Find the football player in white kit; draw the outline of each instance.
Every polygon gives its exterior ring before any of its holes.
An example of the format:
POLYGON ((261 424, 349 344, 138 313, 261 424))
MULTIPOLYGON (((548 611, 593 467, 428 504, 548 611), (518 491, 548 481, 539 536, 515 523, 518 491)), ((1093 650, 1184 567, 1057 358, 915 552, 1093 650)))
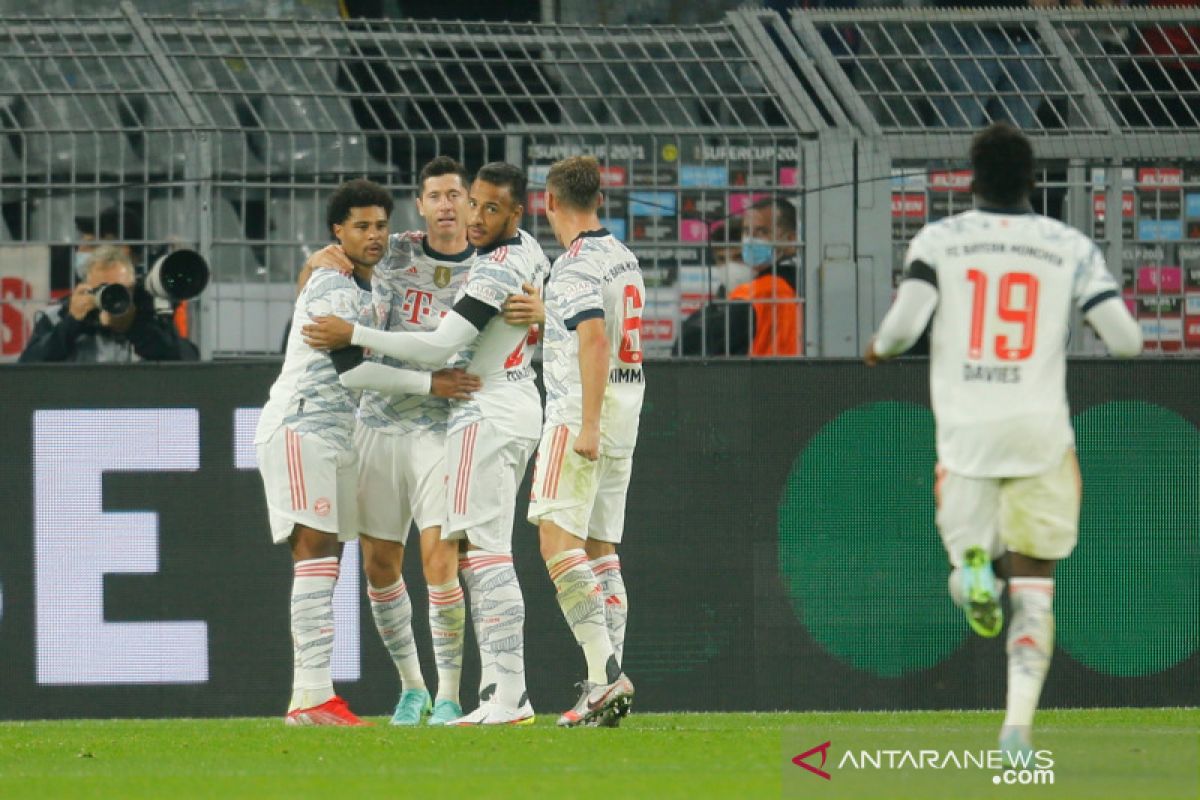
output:
POLYGON ((550 266, 535 239, 519 227, 526 187, 524 171, 512 165, 492 162, 479 169, 469 193, 468 239, 477 249, 475 261, 452 309, 432 333, 382 332, 329 316, 304 327, 305 338, 312 346, 335 349, 347 342, 411 363, 440 366, 453 356, 484 382, 468 401, 455 403, 451 408, 446 445, 447 507, 443 538, 467 541, 467 554, 460 564, 469 578, 473 616, 479 642, 484 686, 479 708, 453 723, 459 725, 528 724, 535 716, 526 696, 523 644, 524 602, 512 563, 511 540, 517 490, 541 429, 541 406, 530 361, 537 334, 526 326, 507 325, 501 314, 507 297, 523 293, 523 285, 542 286, 550 266))
MULTIPOLYGON (((391 720, 392 725, 442 724, 462 716, 459 694, 465 621, 464 593, 458 579, 458 545, 440 538, 446 503, 444 449, 450 397, 464 399, 481 384, 478 378, 459 370, 440 370, 431 376, 414 365, 386 357, 375 358, 388 368, 349 369, 342 374, 343 385, 363 390, 354 442, 359 458, 359 523, 369 598, 377 629, 401 677, 402 691, 391 720), (429 592, 429 622, 438 677, 436 702, 424 682, 411 622, 412 606, 402 572, 405 543, 414 520, 420 535, 421 561, 429 592), (439 380, 462 391, 458 395, 439 390, 439 380), (416 379, 412 386, 403 385, 409 377, 416 379)), ((475 251, 466 238, 467 178, 465 167, 445 155, 429 161, 419 173, 416 207, 426 224, 426 231, 391 234, 387 253, 376 267, 373 296, 378 327, 391 331, 433 331, 450 307, 470 268, 475 251)), ((341 249, 333 245, 314 255, 309 264, 347 271, 350 265, 341 249)))
POLYGON ((599 224, 600 172, 595 158, 579 156, 555 163, 547 176, 547 217, 564 252, 553 265, 545 299, 544 376, 547 394, 546 418, 539 449, 528 519, 539 527, 540 546, 563 614, 587 660, 587 672, 577 704, 560 717, 557 725, 569 727, 594 723, 615 726, 631 704, 634 688, 620 667, 628 603, 615 546, 622 541, 626 499, 645 386, 640 334, 645 288, 637 257, 599 224))
POLYGON ((996 636, 1004 625, 999 601, 1004 584, 995 575, 1007 576, 1012 612, 1007 641, 1008 675, 1006 714, 999 741, 1011 767, 1024 768, 1033 756, 1030 728, 1053 651, 1054 566, 1071 553, 1077 541, 1081 484, 1065 389, 1066 353, 1072 307, 1077 308, 1115 356, 1132 357, 1141 350, 1141 335, 1096 244, 1076 229, 1033 212, 1029 200, 1034 184, 1034 156, 1028 140, 1010 124, 996 123, 977 134, 971 145, 975 209, 926 225, 911 242, 898 295, 864 356, 868 366, 906 351, 930 322, 930 390, 937 431, 937 523, 951 563, 950 595, 965 610, 971 627, 983 636, 996 636))
POLYGON ((374 266, 385 254, 392 200, 385 188, 365 180, 353 180, 342 185, 329 197, 327 224, 353 264, 352 276, 326 269, 314 271, 297 298, 283 366, 260 417, 255 437, 259 467, 264 482, 273 541, 289 543, 295 567, 291 601, 291 629, 294 651, 294 684, 286 722, 291 725, 364 725, 333 690, 330 667, 334 633, 332 597, 339 570, 340 542, 357 537, 356 460, 352 441, 358 397, 341 384, 329 355, 306 346, 298 329, 315 317, 331 314, 351 322, 367 321, 371 316, 370 285, 374 266))

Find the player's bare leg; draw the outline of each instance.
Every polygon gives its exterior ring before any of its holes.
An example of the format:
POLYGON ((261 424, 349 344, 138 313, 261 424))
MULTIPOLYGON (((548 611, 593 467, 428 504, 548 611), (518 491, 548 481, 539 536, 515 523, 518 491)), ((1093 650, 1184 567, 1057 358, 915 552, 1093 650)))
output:
POLYGON ((366 724, 351 712, 344 701, 334 693, 330 667, 334 637, 333 592, 337 581, 341 546, 336 535, 296 524, 289 539, 294 565, 294 574, 291 602, 291 628, 294 650, 294 678, 292 695, 285 723, 289 725, 359 725, 366 724))
POLYGON ((463 715, 459 697, 466 612, 463 588, 458 578, 458 560, 459 552, 457 542, 441 539, 441 526, 431 526, 421 531, 421 550, 423 569, 429 592, 429 622, 438 674, 437 694, 428 723, 432 725, 443 725, 463 715))
POLYGON ((1000 736, 1000 745, 1012 767, 1027 768, 1033 753, 1031 731, 1039 696, 1049 668, 1053 651, 1055 625, 1053 607, 1055 561, 1035 558, 1011 551, 1009 558, 1011 573, 1009 584, 1012 613, 1007 639, 1008 671, 1006 714, 1000 736))
POLYGON ((360 536, 364 570, 368 583, 368 595, 374 620, 381 638, 399 673, 403 690, 391 720, 394 725, 417 725, 429 710, 431 703, 429 694, 422 676, 412 624, 412 605, 402 574, 404 547, 401 543, 364 535, 360 536))

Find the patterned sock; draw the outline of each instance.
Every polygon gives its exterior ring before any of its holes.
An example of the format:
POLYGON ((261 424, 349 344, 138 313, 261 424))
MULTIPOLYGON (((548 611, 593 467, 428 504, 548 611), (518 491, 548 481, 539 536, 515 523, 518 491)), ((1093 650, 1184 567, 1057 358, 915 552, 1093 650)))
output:
POLYGON ((628 613, 628 600, 623 576, 618 555, 613 554, 590 561, 590 565, 601 586, 603 594, 606 624, 617 662, 623 665, 623 650, 628 613))
POLYGON ((619 674, 606 622, 602 590, 590 566, 585 551, 579 548, 560 552, 546 562, 550 577, 555 584, 557 600, 577 642, 583 649, 588 668, 588 680, 601 685, 611 683, 619 674))
MULTIPOLYGON (((477 575, 470 555, 465 553, 459 556, 459 576, 463 586, 467 593, 471 620, 477 644, 482 641, 482 630, 481 623, 482 615, 479 604, 480 598, 477 575)), ((494 670, 486 661, 481 658, 481 669, 478 699, 481 704, 493 697, 496 690, 496 678, 494 670)))
POLYGON ((524 601, 510 555, 479 550, 472 551, 471 562, 475 575, 478 599, 472 603, 479 613, 476 630, 480 646, 481 663, 484 674, 493 676, 496 687, 492 700, 510 709, 518 710, 525 695, 525 674, 523 649, 524 601))
POLYGON ((378 589, 368 585, 368 595, 375 623, 384 644, 399 672, 403 690, 424 689, 425 685, 421 672, 415 639, 412 630, 412 607, 404 579, 400 579, 390 586, 378 589))
POLYGON ((331 557, 301 561, 294 563, 294 577, 291 598, 291 629, 294 651, 294 679, 289 711, 310 708, 320 705, 334 696, 330 667, 334 638, 333 592, 338 576, 338 558, 331 557))
POLYGON ((437 699, 459 703, 459 690, 462 665, 464 632, 466 612, 463 589, 457 578, 444 584, 429 586, 429 622, 438 676, 437 699))
POLYGON ((1008 584, 1013 612, 1007 637, 1008 679, 1005 728, 1023 727, 1026 735, 1031 728, 1040 693, 1049 668, 1053 651, 1054 633, 1053 598, 1055 581, 1051 578, 1013 577, 1008 584))

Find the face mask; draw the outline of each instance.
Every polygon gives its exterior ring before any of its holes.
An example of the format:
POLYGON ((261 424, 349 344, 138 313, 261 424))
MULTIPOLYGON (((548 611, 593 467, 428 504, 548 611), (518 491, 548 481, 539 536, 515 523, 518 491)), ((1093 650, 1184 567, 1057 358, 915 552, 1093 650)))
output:
POLYGON ((73 263, 74 273, 77 279, 82 280, 86 278, 88 264, 90 260, 92 253, 83 251, 76 250, 74 254, 73 263))
POLYGON ((745 264, 754 267, 772 264, 774 260, 774 246, 767 242, 755 239, 745 239, 742 243, 742 257, 745 264))
POLYGON ((731 261, 726 263, 722 269, 722 277, 721 281, 727 290, 731 290, 740 285, 749 282, 753 276, 753 269, 746 264, 739 261, 731 261))

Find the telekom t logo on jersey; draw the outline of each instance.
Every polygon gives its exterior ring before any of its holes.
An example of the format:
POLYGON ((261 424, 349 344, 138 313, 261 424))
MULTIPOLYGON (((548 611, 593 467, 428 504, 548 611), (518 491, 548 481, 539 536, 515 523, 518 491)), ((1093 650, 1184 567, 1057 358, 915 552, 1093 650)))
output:
POLYGON ((410 288, 406 292, 402 307, 403 312, 409 314, 408 321, 414 324, 420 324, 422 315, 427 315, 431 309, 434 293, 410 288))
POLYGON ((796 756, 792 759, 792 763, 818 776, 827 780, 831 780, 831 775, 822 769, 826 762, 829 749, 831 745, 831 741, 827 741, 822 744, 816 746, 796 756), (816 767, 804 761, 818 752, 820 753, 820 766, 816 767))

